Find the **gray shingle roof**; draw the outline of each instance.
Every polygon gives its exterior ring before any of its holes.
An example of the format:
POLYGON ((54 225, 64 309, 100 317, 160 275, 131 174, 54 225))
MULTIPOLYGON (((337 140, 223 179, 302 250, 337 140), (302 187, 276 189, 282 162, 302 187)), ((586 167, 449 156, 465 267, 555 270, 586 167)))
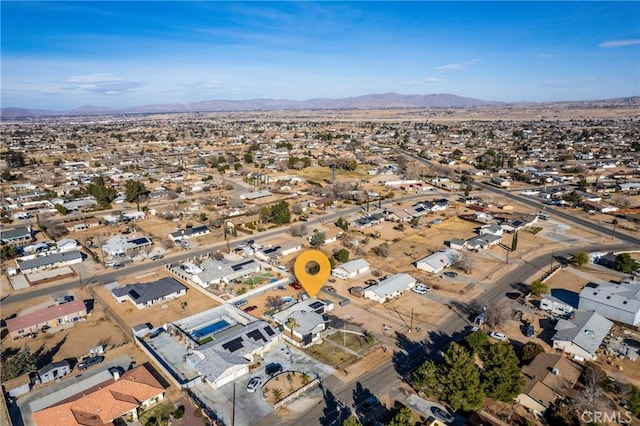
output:
POLYGON ((75 251, 69 251, 71 252, 56 253, 20 262, 18 265, 21 271, 27 271, 31 269, 36 269, 48 265, 53 265, 59 263, 72 261, 80 259, 81 260, 83 259, 83 255, 79 252, 75 251))
POLYGON ((121 297, 127 295, 132 299, 135 304, 144 304, 150 301, 156 300, 188 288, 169 276, 164 278, 150 283, 142 283, 130 284, 123 287, 112 290, 113 295, 116 297, 121 297))
POLYGON ((553 338, 554 341, 568 341, 573 343, 591 354, 595 354, 597 349, 611 329, 614 324, 594 311, 576 311, 574 317, 570 320, 559 320, 555 328, 556 332, 553 338))

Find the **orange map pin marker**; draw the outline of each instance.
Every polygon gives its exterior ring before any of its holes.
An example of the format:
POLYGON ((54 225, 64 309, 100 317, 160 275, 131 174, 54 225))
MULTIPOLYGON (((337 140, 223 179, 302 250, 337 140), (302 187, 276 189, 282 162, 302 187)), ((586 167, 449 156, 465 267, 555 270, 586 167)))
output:
POLYGON ((327 256, 321 251, 312 249, 301 253, 296 259, 294 266, 294 272, 296 277, 310 298, 314 298, 325 283, 329 276, 331 271, 331 265, 327 256), (318 269, 317 273, 312 274, 308 271, 311 266, 314 269, 318 269), (316 263, 320 268, 314 268, 316 263))

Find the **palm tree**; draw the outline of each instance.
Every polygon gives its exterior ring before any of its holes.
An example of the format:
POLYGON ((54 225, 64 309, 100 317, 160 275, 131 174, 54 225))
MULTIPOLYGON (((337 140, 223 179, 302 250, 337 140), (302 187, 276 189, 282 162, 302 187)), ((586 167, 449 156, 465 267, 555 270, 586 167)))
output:
POLYGON ((289 328, 291 336, 292 339, 293 337, 293 330, 299 328, 300 326, 298 322, 295 318, 291 317, 289 317, 286 322, 285 324, 287 328, 289 328))

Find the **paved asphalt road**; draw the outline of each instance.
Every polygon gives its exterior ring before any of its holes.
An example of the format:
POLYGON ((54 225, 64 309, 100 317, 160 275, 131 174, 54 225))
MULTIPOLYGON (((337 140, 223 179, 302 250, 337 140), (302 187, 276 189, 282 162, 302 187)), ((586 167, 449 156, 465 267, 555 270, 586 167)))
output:
MULTIPOLYGON (((159 261, 145 261, 141 263, 128 263, 125 268, 116 270, 105 270, 99 265, 90 260, 85 261, 85 265, 91 265, 94 270, 87 276, 82 276, 82 285, 95 285, 101 283, 109 283, 115 281, 119 277, 125 275, 143 274, 147 271, 169 263, 177 263, 187 259, 215 252, 226 247, 227 242, 221 241, 202 248, 198 248, 168 256, 159 261)), ((60 284, 40 286, 36 289, 20 290, 7 295, 3 295, 2 304, 6 306, 13 303, 23 302, 34 298, 52 294, 60 294, 80 287, 80 280, 60 284)), ((309 229, 313 229, 314 225, 321 225, 333 223, 341 216, 347 216, 364 209, 366 206, 356 206, 346 209, 330 210, 327 214, 310 219, 306 224, 309 229)), ((435 191, 428 194, 424 193, 399 197, 395 199, 382 201, 383 205, 404 201, 423 199, 428 195, 437 195, 443 193, 439 191, 435 191)), ((284 235, 288 233, 288 227, 283 227, 261 233, 254 238, 264 240, 271 237, 284 235)), ((244 237, 228 241, 231 247, 235 247, 238 242, 249 240, 253 237, 244 237)), ((375 208, 375 204, 371 202, 371 209, 375 208)))
MULTIPOLYGON (((386 394, 400 383, 403 377, 418 367, 421 363, 430 358, 437 357, 437 353, 448 345, 453 340, 458 340, 464 336, 466 327, 470 324, 470 317, 463 311, 464 307, 452 307, 452 313, 447 321, 437 330, 433 331, 431 342, 424 344, 399 344, 406 347, 402 352, 396 352, 394 360, 383 365, 361 377, 356 383, 344 383, 333 376, 324 381, 324 388, 330 391, 336 399, 351 405, 353 400, 354 391, 360 387, 367 389, 375 395, 386 394)), ((499 280, 476 299, 475 304, 479 306, 495 303, 501 303, 507 300, 505 295, 513 285, 526 282, 533 276, 539 275, 544 271, 548 270, 550 265, 550 254, 544 254, 525 262, 499 280)), ((301 425, 319 424, 325 412, 326 404, 321 403, 314 406, 306 412, 287 423, 283 423, 281 418, 277 414, 273 413, 263 418, 256 425, 270 425, 274 424, 301 425)), ((554 252, 555 258, 566 257, 578 251, 614 251, 628 248, 629 244, 614 244, 577 247, 554 252)), ((404 339, 400 335, 399 342, 404 339)), ((399 399, 404 396, 399 395, 399 399)))

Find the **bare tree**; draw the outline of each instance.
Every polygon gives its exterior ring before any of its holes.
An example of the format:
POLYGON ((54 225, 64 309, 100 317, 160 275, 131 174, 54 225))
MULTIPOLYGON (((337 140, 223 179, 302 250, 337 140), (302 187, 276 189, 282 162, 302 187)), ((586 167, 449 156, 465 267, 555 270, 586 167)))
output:
POLYGON ((272 296, 268 296, 266 300, 266 305, 268 308, 273 309, 277 311, 283 306, 285 302, 280 297, 272 296))
POLYGON ((485 314, 485 323, 491 328, 496 328, 503 324, 507 321, 508 317, 508 313, 506 308, 501 305, 491 304, 486 307, 485 314))
POLYGON ((292 225, 289 229, 292 236, 298 237, 302 237, 306 235, 308 231, 308 228, 306 224, 294 224, 296 225, 292 225))
POLYGON ((628 197, 621 195, 617 195, 610 198, 613 205, 619 208, 628 208, 630 205, 630 200, 628 197))
POLYGON ((596 363, 589 362, 586 365, 582 375, 582 381, 584 386, 584 390, 582 394, 583 401, 587 407, 594 407, 602 398, 603 391, 602 386, 607 378, 606 374, 596 363))
POLYGON ((476 255, 471 252, 467 252, 453 266, 467 274, 472 273, 477 263, 477 259, 476 255))

